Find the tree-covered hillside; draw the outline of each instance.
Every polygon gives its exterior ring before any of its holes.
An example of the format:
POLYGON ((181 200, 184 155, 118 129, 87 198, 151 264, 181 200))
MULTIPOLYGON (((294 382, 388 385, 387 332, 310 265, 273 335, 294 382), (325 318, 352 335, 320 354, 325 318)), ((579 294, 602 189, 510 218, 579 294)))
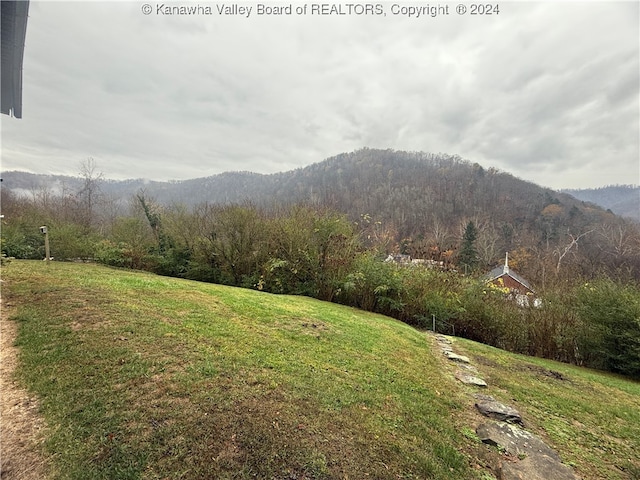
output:
MULTIPOLYGON (((341 213, 357 225, 365 245, 391 253, 405 253, 417 258, 449 260, 457 256, 465 228, 471 221, 478 231, 475 246, 479 268, 487 269, 501 262, 506 252, 511 252, 513 266, 539 285, 562 270, 573 275, 590 275, 602 269, 637 277, 640 269, 640 244, 638 226, 588 202, 519 179, 509 174, 449 155, 385 150, 362 149, 354 152, 342 154, 313 165, 288 172, 266 175, 244 172, 227 173, 210 177, 177 182, 113 181, 102 180, 94 185, 101 193, 102 205, 92 206, 100 218, 131 215, 132 204, 137 204, 136 195, 142 192, 149 201, 167 212, 178 204, 189 210, 205 204, 225 205, 250 202, 253 206, 271 214, 282 208, 300 203, 341 213)), ((5 209, 11 209, 12 192, 27 193, 34 203, 44 207, 66 198, 65 205, 55 207, 57 216, 71 215, 71 203, 86 200, 78 197, 77 192, 87 191, 82 178, 28 176, 8 171, 4 176, 5 209)))
MULTIPOLYGON (((10 257, 40 259, 44 257, 44 240, 38 227, 48 225, 51 253, 56 260, 90 260, 114 266, 146 270, 170 276, 257 289, 269 292, 311 296, 389 315, 422 328, 431 324, 433 318, 466 337, 516 351, 638 375, 640 353, 637 318, 640 271, 640 226, 590 204, 454 157, 402 152, 363 150, 292 172, 266 177, 251 174, 227 175, 236 180, 235 191, 252 191, 242 181, 260 186, 262 192, 244 202, 162 203, 144 188, 127 197, 115 197, 93 164, 86 164, 80 177, 58 192, 40 187, 27 197, 2 189, 2 254, 10 257), (501 287, 487 288, 482 275, 503 262, 508 251, 510 269, 524 278, 531 293, 542 299, 543 309, 522 310, 501 287), (383 260, 390 254, 421 260, 407 268, 383 260)), ((195 182, 187 190, 184 183, 163 185, 167 190, 178 188, 199 198, 195 182)))

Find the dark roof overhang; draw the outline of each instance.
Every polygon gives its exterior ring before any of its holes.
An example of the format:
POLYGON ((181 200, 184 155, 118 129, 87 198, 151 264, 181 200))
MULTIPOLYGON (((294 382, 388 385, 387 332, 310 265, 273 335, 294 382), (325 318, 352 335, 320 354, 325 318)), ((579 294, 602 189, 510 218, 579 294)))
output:
POLYGON ((0 25, 1 39, 1 113, 11 115, 17 118, 22 118, 22 73, 27 21, 29 4, 29 0, 21 0, 15 1, 1 0, 1 21, 0 25))

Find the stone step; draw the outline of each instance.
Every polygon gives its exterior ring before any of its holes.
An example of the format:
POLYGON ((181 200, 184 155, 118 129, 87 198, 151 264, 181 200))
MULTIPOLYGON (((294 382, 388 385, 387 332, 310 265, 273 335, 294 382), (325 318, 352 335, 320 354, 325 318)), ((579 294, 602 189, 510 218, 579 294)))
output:
POLYGON ((465 384, 481 387, 487 387, 487 383, 482 379, 476 376, 471 375, 460 371, 455 373, 455 377, 460 381, 465 384))
POLYGON ((465 356, 459 355, 453 352, 445 351, 444 354, 447 358, 453 361, 463 363, 470 363, 470 362, 469 358, 465 356))
POLYGON ((499 473, 502 480, 580 480, 570 467, 562 464, 560 456, 550 447, 543 442, 540 438, 516 425, 504 422, 495 422, 491 421, 478 426, 476 432, 481 441, 487 444, 495 446, 502 450, 512 458, 502 462, 499 473))
POLYGON ((476 374, 478 373, 478 369, 474 366, 469 364, 460 364, 459 366, 460 368, 476 374))
POLYGON ((500 470, 500 476, 501 480, 580 480, 580 477, 575 474, 572 468, 544 455, 533 455, 514 462, 506 461, 501 463, 500 470))
POLYGON ((492 399, 490 400, 480 400, 475 403, 475 407, 484 415, 493 419, 513 424, 517 424, 524 426, 520 413, 513 408, 492 399))

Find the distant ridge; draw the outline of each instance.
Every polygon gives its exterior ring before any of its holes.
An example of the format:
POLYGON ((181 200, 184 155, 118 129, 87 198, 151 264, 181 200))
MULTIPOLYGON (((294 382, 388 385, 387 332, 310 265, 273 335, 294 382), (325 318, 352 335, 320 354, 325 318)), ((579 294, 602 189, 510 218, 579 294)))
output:
POLYGON ((630 218, 640 222, 640 186, 636 185, 610 185, 604 187, 588 189, 564 189, 562 191, 571 195, 580 200, 590 202, 609 210, 621 216, 630 218))
MULTIPOLYGON (((266 207, 273 207, 295 203, 323 205, 342 212, 355 220, 366 214, 392 225, 400 238, 425 234, 426 223, 433 224, 433 220, 455 225, 466 218, 487 218, 494 222, 538 228, 544 208, 554 203, 560 209, 555 220, 565 222, 568 228, 575 222, 598 221, 606 213, 595 204, 635 219, 633 197, 637 198, 638 187, 608 187, 604 189, 555 191, 515 177, 511 174, 470 162, 454 155, 363 148, 349 153, 343 153, 303 168, 268 175, 248 172, 227 172, 212 176, 181 181, 162 182, 139 179, 119 181, 107 180, 102 183, 103 193, 126 204, 131 197, 142 190, 156 202, 167 205, 178 203, 193 205, 205 202, 221 204, 248 202, 266 207), (597 192, 608 192, 616 200, 604 204, 597 192), (584 214, 579 218, 574 215, 578 210, 584 214)), ((21 172, 5 172, 3 187, 14 192, 23 194, 47 187, 54 193, 79 190, 80 178, 57 175, 38 175, 21 172)))

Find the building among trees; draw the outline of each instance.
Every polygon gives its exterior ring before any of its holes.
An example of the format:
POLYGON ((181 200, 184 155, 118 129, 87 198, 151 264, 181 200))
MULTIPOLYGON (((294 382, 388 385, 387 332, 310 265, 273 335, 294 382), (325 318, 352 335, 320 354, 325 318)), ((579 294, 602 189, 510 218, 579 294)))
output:
POLYGON ((512 298, 522 307, 531 305, 531 299, 534 306, 541 306, 541 300, 535 297, 535 292, 529 282, 519 275, 508 266, 508 251, 505 255, 505 262, 503 266, 498 266, 484 276, 484 280, 488 283, 503 289, 512 298))

